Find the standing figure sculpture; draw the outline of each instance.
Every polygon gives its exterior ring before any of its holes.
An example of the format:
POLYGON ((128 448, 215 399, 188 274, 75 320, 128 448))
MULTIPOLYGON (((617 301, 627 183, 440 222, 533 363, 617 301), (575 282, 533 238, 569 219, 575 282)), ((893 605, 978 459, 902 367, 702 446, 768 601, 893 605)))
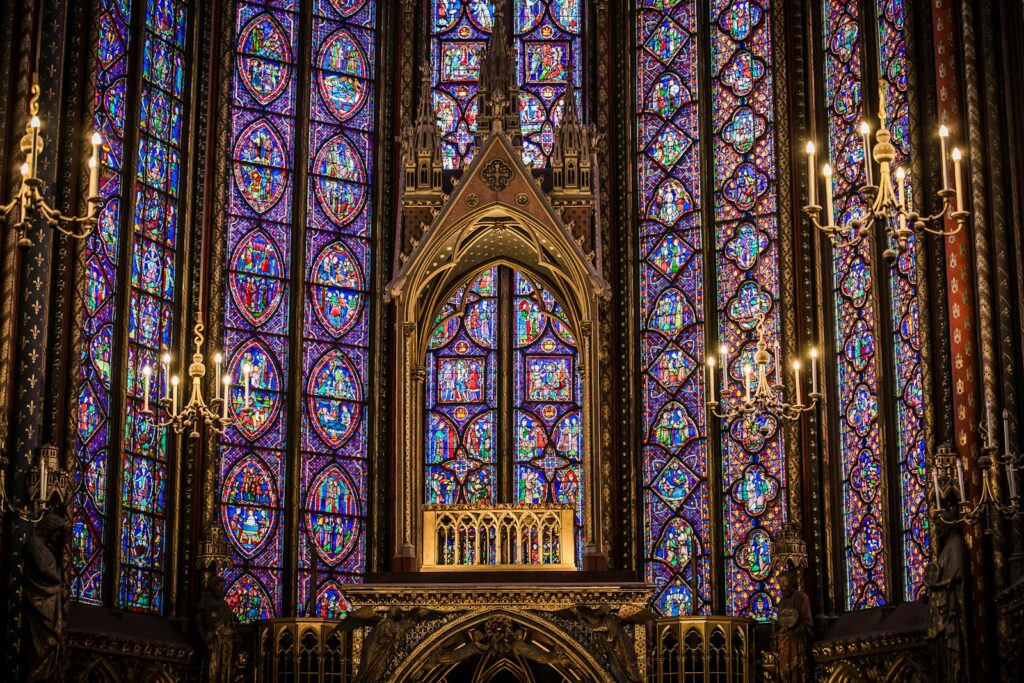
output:
POLYGON ((641 683, 643 678, 637 664, 638 655, 634 640, 623 626, 628 623, 636 625, 644 624, 655 619, 656 615, 648 610, 642 610, 624 617, 606 605, 600 605, 595 608, 583 605, 577 606, 555 612, 559 616, 581 622, 597 636, 606 656, 610 671, 616 683, 641 683))
POLYGON ((237 619, 232 609, 225 599, 225 580, 214 572, 208 581, 206 589, 196 606, 198 628, 205 648, 203 664, 203 683, 231 683, 234 676, 234 658, 237 633, 237 619))
POLYGON ((929 564, 925 572, 925 582, 928 588, 929 612, 928 638, 935 643, 940 680, 956 683, 968 680, 968 654, 966 624, 965 584, 966 544, 955 526, 942 524, 939 529, 939 545, 941 549, 937 563, 929 564))
POLYGON ((810 680, 809 661, 810 639, 813 624, 809 598, 806 593, 796 588, 796 575, 787 569, 779 575, 779 583, 782 593, 778 606, 778 621, 776 635, 777 661, 780 683, 805 683, 810 680))
POLYGON ((385 680, 385 676, 394 664, 405 634, 418 623, 440 617, 442 613, 424 608, 416 608, 404 611, 397 607, 390 607, 386 615, 379 614, 371 607, 361 607, 349 613, 335 630, 348 632, 360 627, 373 627, 363 641, 358 672, 354 679, 355 683, 374 683, 385 680))
POLYGON ((61 680, 64 622, 63 587, 60 556, 64 545, 65 520, 52 512, 43 516, 29 536, 25 548, 25 587, 24 596, 25 614, 30 636, 28 659, 28 680, 33 681, 61 680))

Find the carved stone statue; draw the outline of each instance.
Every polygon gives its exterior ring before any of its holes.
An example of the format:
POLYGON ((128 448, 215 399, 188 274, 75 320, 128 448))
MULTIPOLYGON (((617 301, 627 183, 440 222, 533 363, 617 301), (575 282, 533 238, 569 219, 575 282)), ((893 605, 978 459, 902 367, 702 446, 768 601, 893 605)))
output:
POLYGON ((467 660, 476 655, 490 652, 499 656, 517 655, 540 664, 553 665, 570 670, 572 665, 560 648, 556 646, 545 649, 529 641, 529 632, 504 615, 488 619, 483 625, 483 629, 473 628, 463 633, 463 638, 447 645, 431 654, 424 662, 420 670, 421 674, 439 666, 447 666, 467 660))
POLYGON ((403 611, 397 607, 391 607, 385 616, 379 615, 372 607, 363 607, 351 612, 335 630, 349 631, 362 626, 373 626, 363 643, 358 673, 353 683, 376 683, 383 680, 399 650, 404 635, 419 622, 439 617, 443 613, 423 608, 417 608, 403 611))
POLYGON ((928 587, 929 613, 928 637, 936 643, 937 663, 942 680, 957 683, 968 680, 968 645, 966 628, 965 577, 967 551, 965 543, 958 530, 953 525, 940 525, 939 534, 940 553, 937 563, 931 563, 926 569, 924 579, 928 587))
POLYGON ((203 682, 208 683, 229 683, 234 679, 235 649, 237 637, 237 618, 225 598, 225 580, 220 576, 214 573, 207 582, 207 586, 196 607, 198 627, 205 647, 203 663, 203 682))
POLYGON ((809 659, 810 639, 813 621, 809 598, 806 593, 796 588, 796 576, 788 570, 779 574, 779 583, 782 593, 778 606, 778 620, 776 634, 777 666, 781 683, 804 683, 810 680, 809 659))
POLYGON ((623 626, 626 623, 640 624, 653 620, 656 615, 645 609, 624 618, 604 604, 594 608, 580 605, 572 608, 555 612, 560 616, 580 621, 588 626, 597 635, 604 648, 610 670, 615 680, 621 683, 643 683, 637 664, 637 653, 633 639, 623 626))
POLYGON ((30 637, 28 645, 28 681, 61 680, 64 629, 63 590, 60 555, 64 545, 65 520, 54 513, 47 513, 35 526, 26 543, 25 554, 25 571, 26 587, 24 593, 25 615, 30 637))

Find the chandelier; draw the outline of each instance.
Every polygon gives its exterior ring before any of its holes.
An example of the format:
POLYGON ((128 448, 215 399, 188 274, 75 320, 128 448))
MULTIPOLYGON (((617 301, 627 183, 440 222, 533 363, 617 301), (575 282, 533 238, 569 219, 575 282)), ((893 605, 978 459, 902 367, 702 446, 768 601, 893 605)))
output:
MULTIPOLYGON (((179 375, 172 373, 170 353, 165 349, 160 360, 164 391, 158 402, 156 409, 158 428, 170 427, 179 434, 188 429, 190 438, 195 439, 199 437, 199 426, 204 423, 220 435, 229 427, 238 425, 241 417, 229 417, 229 406, 231 402, 232 378, 230 374, 222 372, 223 355, 217 352, 214 357, 215 385, 215 397, 207 402, 203 392, 202 381, 206 374, 206 361, 202 351, 204 340, 201 311, 194 326, 194 352, 187 370, 191 381, 191 393, 187 402, 182 405, 179 400, 184 392, 179 375), (161 412, 167 419, 160 420, 161 412)), ((240 416, 248 415, 252 409, 251 384, 252 366, 247 362, 242 364, 243 406, 239 412, 240 416)), ((146 364, 142 369, 144 383, 143 414, 154 415, 150 405, 150 395, 154 368, 146 364)))
POLYGON ((834 244, 838 235, 849 235, 848 244, 854 244, 871 234, 877 225, 884 233, 887 247, 882 256, 891 263, 898 254, 893 245, 901 252, 906 249, 909 238, 915 234, 931 234, 948 237, 958 234, 963 229, 969 214, 964 205, 961 151, 955 146, 947 156, 948 128, 943 124, 939 129, 942 189, 936 192, 941 202, 941 209, 933 215, 922 215, 907 204, 907 172, 903 167, 892 168, 897 152, 886 124, 884 88, 880 88, 879 128, 875 133, 875 144, 871 147, 871 129, 866 120, 860 124, 859 132, 862 142, 865 184, 859 190, 866 204, 851 212, 855 216, 844 224, 834 211, 832 183, 833 169, 829 164, 823 164, 821 174, 825 182, 825 199, 824 214, 818 202, 816 186, 816 147, 812 140, 806 144, 809 201, 803 210, 815 227, 825 233, 834 244), (956 189, 950 187, 948 160, 952 160, 956 189), (943 228, 946 217, 956 221, 956 226, 950 230, 943 228), (877 184, 871 159, 878 164, 877 184))
POLYGON ((43 196, 46 184, 37 177, 39 155, 43 148, 43 142, 40 131, 42 124, 39 114, 40 87, 36 81, 32 86, 29 107, 30 118, 19 146, 25 158, 20 170, 21 180, 19 188, 10 203, 0 205, 0 213, 5 221, 12 212, 16 215, 15 229, 18 235, 19 246, 26 248, 34 245, 27 235, 33 213, 41 215, 49 226, 72 238, 83 239, 91 233, 96 224, 100 207, 104 200, 99 194, 99 156, 102 140, 98 132, 91 135, 92 152, 89 162, 89 177, 87 201, 88 207, 85 216, 67 216, 51 206, 43 196))
POLYGON ((1024 517, 1020 493, 1017 487, 1017 474, 1024 463, 1021 454, 1012 452, 1009 439, 1009 412, 1004 409, 1002 416, 1004 439, 1002 454, 994 439, 994 435, 991 405, 987 405, 986 422, 979 426, 986 442, 977 461, 981 474, 981 494, 976 498, 969 495, 965 485, 964 467, 958 453, 947 445, 939 448, 933 457, 931 486, 936 513, 942 521, 948 524, 974 524, 984 517, 991 525, 1000 517, 1013 520, 1024 517), (1000 470, 1004 471, 1007 485, 1008 501, 1004 502, 995 490, 1000 470), (943 501, 949 494, 955 499, 952 507, 944 506, 943 501))
POLYGON ((793 363, 795 401, 785 401, 782 377, 780 348, 776 341, 773 356, 768 350, 764 313, 758 315, 756 326, 757 336, 752 364, 746 362, 742 366, 742 391, 730 395, 729 348, 723 344, 717 362, 714 355, 709 355, 706 360, 708 377, 709 397, 706 406, 715 417, 729 421, 739 418, 752 418, 762 426, 763 431, 768 429, 769 417, 792 421, 799 419, 802 414, 813 409, 821 397, 818 382, 818 353, 816 348, 810 349, 810 367, 812 382, 809 404, 804 404, 801 386, 801 362, 797 359, 793 363), (716 365, 721 362, 721 400, 717 400, 716 391, 717 376, 716 365))

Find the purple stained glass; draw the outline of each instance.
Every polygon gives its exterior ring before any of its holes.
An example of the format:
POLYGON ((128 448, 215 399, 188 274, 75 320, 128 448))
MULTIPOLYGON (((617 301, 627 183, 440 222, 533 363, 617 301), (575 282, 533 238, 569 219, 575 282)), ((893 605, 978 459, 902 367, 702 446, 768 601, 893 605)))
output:
POLYGON ((431 82, 434 111, 442 136, 442 155, 445 169, 462 168, 472 160, 477 109, 476 98, 481 58, 487 46, 494 22, 494 3, 487 0, 431 0, 431 82))
POLYGON ((655 585, 653 604, 663 615, 710 614, 712 607, 708 445, 704 400, 706 388, 701 366, 705 353, 703 239, 700 209, 702 199, 698 91, 698 3, 694 0, 666 3, 651 0, 637 0, 636 81, 638 174, 641 248, 640 283, 642 398, 645 579, 655 585))
MULTIPOLYGON (((571 79, 577 93, 582 92, 582 17, 581 0, 517 0, 515 4, 514 23, 518 83, 520 88, 520 122, 523 135, 523 159, 528 166, 543 167, 548 163, 554 143, 554 133, 561 120, 567 86, 571 79)), ((582 102, 574 102, 573 106, 581 107, 582 102)))
POLYGON ((496 490, 497 483, 498 355, 498 268, 489 268, 458 289, 449 299, 438 316, 428 344, 426 388, 427 423, 425 427, 426 451, 424 490, 425 502, 429 504, 489 504, 498 502, 496 490))
POLYGON ((338 618, 348 605, 343 586, 360 581, 366 564, 367 416, 369 393, 369 297, 372 213, 370 198, 373 180, 375 91, 376 7, 375 0, 317 0, 313 8, 309 141, 308 217, 305 232, 305 279, 302 357, 301 450, 299 471, 298 610, 300 615, 338 618))
MULTIPOLYGON (((156 370, 162 349, 172 347, 172 316, 176 286, 178 196, 180 185, 181 130, 184 107, 184 70, 188 6, 175 0, 151 0, 147 3, 143 50, 144 54, 139 126, 139 154, 136 173, 135 213, 129 293, 128 356, 122 468, 122 525, 119 603, 122 608, 159 613, 163 606, 164 542, 168 510, 166 497, 168 462, 166 430, 156 427, 156 414, 144 412, 142 370, 147 366, 156 370)), ((151 386, 150 405, 155 406, 163 388, 163 373, 157 372, 151 386)))
MULTIPOLYGON (((886 519, 882 472, 880 427, 878 423, 878 361, 875 351, 875 314, 871 295, 873 283, 869 240, 851 243, 850 235, 840 235, 834 250, 833 260, 840 437, 839 446, 843 476, 843 525, 845 532, 845 574, 848 609, 861 609, 889 602, 889 589, 886 578, 886 547, 879 520, 886 519)), ((863 184, 863 147, 857 131, 862 117, 862 57, 861 22, 858 4, 833 0, 823 0, 824 24, 825 83, 829 126, 829 157, 836 171, 832 178, 838 224, 848 224, 864 201, 856 188, 863 184)))
POLYGON ((107 490, 110 471, 109 448, 119 440, 108 432, 108 418, 110 413, 111 371, 117 300, 115 291, 121 259, 120 255, 122 191, 124 163, 124 133, 126 114, 127 53, 129 48, 129 6, 112 0, 103 0, 98 7, 98 37, 96 47, 96 88, 93 98, 92 126, 102 135, 100 194, 109 200, 100 213, 96 230, 84 241, 85 284, 80 294, 82 343, 77 387, 76 446, 77 467, 72 512, 72 535, 69 565, 70 592, 74 599, 91 604, 102 604, 103 584, 107 569, 103 552, 109 539, 107 490))
MULTIPOLYGON (((711 58, 714 168, 719 328, 719 340, 730 348, 727 371, 730 389, 722 389, 723 395, 738 396, 744 364, 753 365, 758 322, 763 320, 770 348, 775 348, 780 332, 779 312, 778 226, 776 214, 775 154, 770 9, 766 0, 712 1, 711 58)), ((780 424, 774 418, 741 418, 722 424, 724 528, 726 592, 726 609, 729 615, 751 617, 764 622, 774 616, 779 590, 771 571, 770 545, 785 519, 785 452, 780 424)), ((772 359, 781 367, 782 358, 772 359)))
MULTIPOLYGON (((906 599, 917 600, 924 596, 924 570, 929 560, 930 530, 927 507, 926 448, 924 437, 924 409, 917 286, 917 238, 913 235, 894 263, 890 279, 891 310, 893 330, 899 458, 904 584, 906 599)), ((910 206, 914 204, 913 179, 911 175, 910 112, 908 97, 905 14, 903 0, 877 0, 878 41, 880 70, 885 89, 887 122, 897 154, 893 165, 907 169, 907 195, 910 206)))
MULTIPOLYGON (((775 348, 779 333, 778 225, 776 221, 775 142, 773 133, 771 16, 768 4, 759 0, 736 2, 716 0, 712 3, 712 124, 716 134, 714 140, 715 204, 719 322, 719 340, 730 349, 726 374, 731 388, 721 392, 737 398, 744 365, 752 365, 759 323, 763 321, 770 346, 775 348)), ((774 616, 778 588, 771 574, 771 544, 785 517, 785 454, 780 426, 776 419, 741 418, 722 424, 723 486, 726 568, 726 609, 729 614, 765 621, 774 616)), ((772 360, 781 367, 781 357, 772 360)))
POLYGON ((512 388, 514 466, 513 475, 514 502, 532 504, 559 503, 575 505, 575 532, 577 565, 581 564, 583 536, 582 437, 582 381, 579 373, 576 342, 561 306, 539 282, 517 271, 513 273, 512 388))
POLYGON ((227 240, 227 287, 224 318, 224 353, 227 372, 235 379, 228 412, 239 424, 227 430, 221 440, 219 474, 220 519, 232 549, 232 563, 222 571, 227 583, 227 599, 242 621, 282 616, 285 507, 295 502, 288 500, 285 455, 287 414, 286 388, 289 369, 289 283, 293 242, 292 213, 297 66, 299 18, 295 7, 271 8, 239 1, 235 13, 236 44, 232 96, 231 190, 229 194, 227 240), (244 366, 251 369, 251 409, 244 412, 244 391, 240 382, 244 366))

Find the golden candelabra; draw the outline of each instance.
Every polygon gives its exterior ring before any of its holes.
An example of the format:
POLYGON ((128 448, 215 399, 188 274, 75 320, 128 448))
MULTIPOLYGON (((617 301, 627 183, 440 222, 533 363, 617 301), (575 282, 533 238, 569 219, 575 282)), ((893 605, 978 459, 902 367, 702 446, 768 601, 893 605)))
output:
POLYGON ((34 214, 40 214, 49 226, 74 239, 85 239, 95 227, 101 206, 105 200, 99 194, 100 151, 102 140, 98 132, 91 136, 92 154, 89 160, 89 182, 87 200, 88 207, 85 216, 68 216, 51 206, 44 197, 45 183, 37 177, 38 159, 43 147, 38 103, 40 92, 39 84, 32 84, 29 106, 30 118, 20 145, 25 158, 21 166, 21 184, 11 201, 0 206, 0 215, 5 221, 12 212, 16 217, 15 229, 18 235, 19 246, 26 248, 33 244, 27 235, 34 214))
MULTIPOLYGON (((238 424, 239 418, 229 416, 230 394, 233 380, 229 373, 222 373, 222 355, 218 352, 214 358, 216 384, 218 393, 209 401, 204 397, 202 383, 207 371, 205 358, 202 351, 204 336, 200 313, 194 327, 194 342, 195 350, 188 368, 188 374, 191 379, 191 393, 187 402, 182 405, 179 401, 180 377, 171 371, 171 355, 165 350, 161 359, 164 393, 159 399, 156 414, 164 413, 167 419, 157 422, 158 427, 170 427, 179 434, 188 429, 190 438, 199 438, 199 425, 205 423, 220 435, 229 427, 238 424)), ((244 415, 251 412, 251 366, 245 362, 242 366, 243 404, 240 414, 244 415)), ((151 415, 155 412, 150 407, 150 398, 153 369, 148 364, 142 368, 144 380, 143 414, 151 415)))
POLYGON ((1004 441, 1002 453, 995 443, 991 405, 986 410, 986 421, 979 426, 984 438, 985 444, 977 461, 981 476, 981 491, 977 498, 971 496, 966 487, 964 466, 957 452, 947 446, 940 447, 932 459, 931 483, 935 512, 943 522, 950 524, 974 524, 984 517, 990 526, 1002 518, 1013 520, 1024 517, 1020 492, 1017 487, 1017 475, 1024 463, 1021 454, 1012 452, 1009 436, 1009 412, 1004 410, 1002 414, 1004 441), (1006 503, 996 489, 1000 469, 1005 473, 1006 485, 1006 503), (951 494, 955 499, 953 506, 949 507, 943 504, 951 494))
POLYGON ((758 336, 752 365, 748 363, 742 366, 742 391, 738 397, 729 397, 729 350, 726 345, 720 348, 721 378, 721 401, 716 399, 716 358, 712 354, 706 358, 709 392, 708 409, 715 417, 729 421, 739 418, 753 417, 764 425, 768 425, 764 417, 770 416, 783 420, 797 420, 804 413, 813 409, 821 398, 819 387, 817 349, 810 349, 810 363, 812 382, 809 404, 804 404, 801 386, 801 360, 793 360, 794 386, 795 400, 791 402, 785 400, 782 378, 780 349, 776 342, 774 356, 768 351, 765 316, 760 314, 756 326, 758 336))
POLYGON ((861 123, 859 131, 863 144, 865 184, 859 190, 867 203, 852 212, 855 216, 844 224, 842 217, 835 216, 832 184, 833 168, 827 163, 820 169, 825 185, 825 207, 818 204, 816 185, 816 146, 812 140, 806 144, 809 202, 802 208, 814 227, 824 232, 835 243, 838 236, 849 235, 848 245, 871 235, 877 226, 883 231, 887 247, 882 254, 887 261, 894 261, 898 251, 905 250, 911 235, 927 233, 947 237, 958 234, 963 229, 970 214, 965 210, 961 151, 954 147, 947 156, 948 129, 944 124, 939 130, 943 188, 936 193, 941 201, 941 209, 933 214, 919 214, 908 201, 908 175, 903 167, 891 168, 898 153, 886 124, 884 90, 880 94, 879 119, 880 125, 875 134, 874 147, 870 141, 871 128, 866 121, 861 123), (955 183, 950 186, 948 163, 949 158, 953 164, 955 183), (947 218, 956 221, 955 227, 947 231, 944 225, 947 218), (872 159, 878 165, 876 182, 872 159))

